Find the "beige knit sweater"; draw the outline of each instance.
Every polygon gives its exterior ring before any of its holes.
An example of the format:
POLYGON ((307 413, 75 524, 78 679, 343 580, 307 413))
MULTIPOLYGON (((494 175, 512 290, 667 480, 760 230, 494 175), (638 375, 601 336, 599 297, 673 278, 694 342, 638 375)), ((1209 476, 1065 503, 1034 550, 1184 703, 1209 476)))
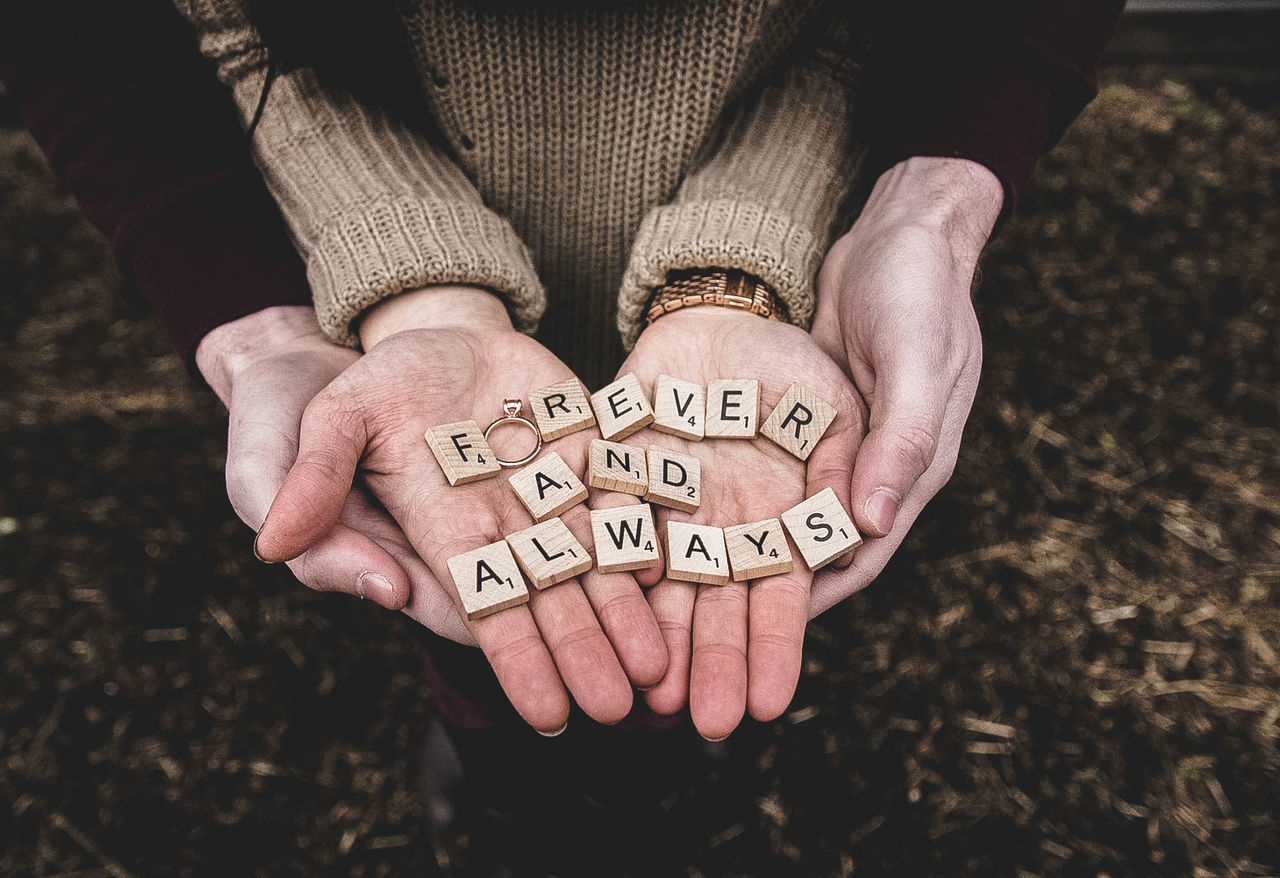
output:
MULTIPOLYGON (((328 92, 307 69, 277 77, 253 139, 255 157, 307 264, 319 322, 333 341, 356 346, 353 324, 370 305, 401 291, 439 282, 485 286, 505 297, 517 327, 534 331, 592 387, 608 379, 637 334, 648 293, 676 268, 732 267, 758 275, 780 293, 794 322, 807 326, 813 311, 815 274, 831 241, 863 153, 850 134, 857 69, 852 27, 817 0, 637 0, 619 7, 555 9, 545 4, 501 11, 436 0, 410 0, 405 21, 420 78, 422 100, 449 142, 446 150, 345 94, 328 92)), ((177 0, 248 121, 263 89, 267 56, 240 0, 177 0)))

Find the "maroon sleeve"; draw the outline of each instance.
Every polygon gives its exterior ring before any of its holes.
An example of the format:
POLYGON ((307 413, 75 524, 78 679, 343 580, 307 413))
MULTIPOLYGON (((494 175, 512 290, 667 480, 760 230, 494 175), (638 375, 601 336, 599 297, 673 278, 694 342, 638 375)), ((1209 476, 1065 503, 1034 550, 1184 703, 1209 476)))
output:
POLYGON ((1032 176, 1037 159, 1050 149, 1097 91, 1097 68, 1123 8, 1123 0, 1019 0, 1003 3, 900 4, 910 10, 910 21, 900 13, 879 23, 883 36, 870 74, 876 130, 890 133, 875 142, 878 170, 911 156, 944 156, 970 159, 987 166, 1001 181, 1006 193, 1001 221, 1009 215, 1032 176))
POLYGON ((90 0, 26 0, 8 5, 0 19, 0 76, 63 186, 78 198, 86 215, 107 237, 125 274, 151 304, 190 366, 199 341, 214 327, 272 305, 311 304, 305 269, 252 161, 229 95, 197 50, 192 32, 168 0, 126 0, 117 4, 90 0))

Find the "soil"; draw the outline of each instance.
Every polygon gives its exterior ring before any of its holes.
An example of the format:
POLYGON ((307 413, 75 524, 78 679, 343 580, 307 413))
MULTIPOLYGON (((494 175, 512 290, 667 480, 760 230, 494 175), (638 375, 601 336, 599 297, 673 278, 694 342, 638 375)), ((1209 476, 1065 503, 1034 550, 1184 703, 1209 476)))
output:
MULTIPOLYGON (((1280 88, 1273 73, 1227 78, 1179 67, 1109 69, 1099 98, 1040 168, 1038 182, 988 253, 976 299, 986 341, 986 371, 955 474, 876 585, 812 623, 802 683, 790 711, 777 723, 749 726, 662 801, 673 833, 689 836, 686 876, 1011 875, 1260 875, 1280 872, 1280 172, 1280 88)), ((103 242, 55 186, 27 134, 0 126, 0 797, 0 875, 433 875, 469 860, 465 834, 430 843, 415 786, 421 736, 429 711, 410 622, 369 604, 301 589, 283 568, 259 566, 223 492, 224 413, 186 374, 151 319, 121 283, 103 242)))

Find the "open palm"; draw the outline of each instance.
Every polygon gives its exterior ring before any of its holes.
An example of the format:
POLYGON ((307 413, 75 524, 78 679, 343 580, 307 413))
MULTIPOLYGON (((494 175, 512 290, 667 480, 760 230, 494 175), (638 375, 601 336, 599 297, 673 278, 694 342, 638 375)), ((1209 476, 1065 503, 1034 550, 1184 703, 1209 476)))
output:
MULTIPOLYGON (((634 372, 650 395, 660 373, 701 384, 723 378, 754 378, 760 381, 760 417, 765 417, 794 381, 814 389, 836 408, 838 415, 805 464, 767 439, 707 439, 697 443, 648 429, 624 441, 638 445, 655 444, 699 457, 702 469, 702 504, 694 514, 655 508, 660 536, 667 521, 688 521, 722 527, 774 517, 829 486, 847 508, 852 465, 865 422, 862 407, 846 377, 802 329, 740 312, 704 307, 672 312, 646 329, 621 371, 634 372)), ((760 721, 774 718, 787 708, 798 681, 812 575, 797 556, 792 572, 723 586, 703 585, 665 579, 656 567, 637 576, 652 587, 647 595, 666 639, 670 662, 665 678, 645 695, 649 706, 660 713, 676 712, 688 701, 695 726, 707 739, 720 739, 735 729, 747 708, 760 721)))
MULTIPOLYGON (((275 500, 258 540, 259 552, 268 559, 294 557, 324 536, 338 519, 358 470, 439 582, 451 583, 447 559, 495 541, 534 523, 502 476, 451 488, 422 437, 428 428, 471 418, 484 425, 500 416, 504 397, 527 397, 532 390, 573 377, 568 368, 541 345, 513 330, 451 327, 407 330, 386 337, 315 397, 303 417, 298 459, 275 500)), ((604 723, 620 720, 631 707, 631 685, 648 686, 662 677, 667 657, 652 615, 631 575, 591 573, 532 595, 529 603, 467 624, 515 708, 539 731, 556 731, 567 721, 569 706, 565 686, 587 714, 604 723)), ((584 432, 556 441, 555 448, 570 466, 582 472, 591 433, 584 432)), ((562 516, 579 540, 589 540, 588 511, 581 505, 562 516)))

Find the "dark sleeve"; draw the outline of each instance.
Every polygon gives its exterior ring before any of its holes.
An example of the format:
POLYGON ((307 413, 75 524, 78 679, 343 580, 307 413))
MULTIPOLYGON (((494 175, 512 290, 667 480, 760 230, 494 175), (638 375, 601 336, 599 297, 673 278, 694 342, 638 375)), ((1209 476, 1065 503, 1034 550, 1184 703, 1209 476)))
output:
POLYGON ((1123 8, 1123 0, 1018 0, 1006 3, 893 4, 900 10, 885 14, 875 23, 880 36, 867 82, 872 96, 869 123, 873 126, 876 169, 880 171, 910 156, 944 156, 970 159, 985 165, 1001 180, 1006 194, 1001 221, 1012 211, 1022 190, 1029 184, 1038 158, 1052 147, 1097 91, 1097 68, 1123 8))
POLYGON ((198 342, 214 327, 273 305, 311 304, 304 266, 289 239, 284 224, 254 165, 229 96, 198 51, 188 26, 168 0, 127 0, 116 4, 91 0, 26 0, 8 5, 0 19, 0 76, 63 186, 77 197, 88 219, 106 235, 125 274, 150 303, 190 367, 198 342))

